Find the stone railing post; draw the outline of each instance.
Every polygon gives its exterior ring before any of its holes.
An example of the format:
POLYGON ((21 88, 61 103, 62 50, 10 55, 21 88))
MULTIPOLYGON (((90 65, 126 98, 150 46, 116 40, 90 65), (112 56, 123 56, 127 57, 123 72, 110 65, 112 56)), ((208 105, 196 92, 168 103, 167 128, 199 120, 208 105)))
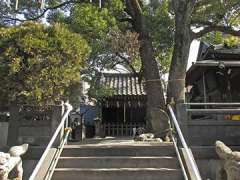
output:
POLYGON ((104 136, 103 127, 101 119, 97 117, 97 118, 94 119, 95 133, 95 137, 103 137, 104 136))
MULTIPOLYGON (((57 128, 61 121, 61 119, 64 113, 65 109, 63 102, 60 103, 62 104, 57 105, 52 107, 51 122, 51 135, 49 136, 52 136, 57 128)), ((60 143, 64 135, 64 128, 62 128, 60 133, 59 133, 58 137, 54 143, 54 145, 58 146, 59 144, 60 146, 60 143)))
POLYGON ((28 144, 24 144, 20 146, 15 146, 11 147, 8 153, 0 152, 0 180, 9 180, 9 178, 13 178, 18 180, 22 180, 23 176, 23 173, 22 160, 20 156, 24 154, 28 149, 28 144), (14 172, 14 177, 9 177, 11 172, 14 172))

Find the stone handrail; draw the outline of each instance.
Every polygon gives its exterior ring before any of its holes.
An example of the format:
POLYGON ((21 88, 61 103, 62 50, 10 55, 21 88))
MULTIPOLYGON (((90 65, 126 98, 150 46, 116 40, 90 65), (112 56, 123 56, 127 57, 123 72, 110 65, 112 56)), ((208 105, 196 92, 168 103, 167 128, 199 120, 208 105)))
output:
POLYGON ((13 172, 15 177, 13 177, 19 179, 17 180, 22 180, 23 174, 22 160, 20 156, 24 154, 28 149, 28 144, 24 144, 20 146, 15 146, 11 147, 8 153, 0 152, 0 180, 7 180, 9 179, 9 175, 12 171, 13 172))

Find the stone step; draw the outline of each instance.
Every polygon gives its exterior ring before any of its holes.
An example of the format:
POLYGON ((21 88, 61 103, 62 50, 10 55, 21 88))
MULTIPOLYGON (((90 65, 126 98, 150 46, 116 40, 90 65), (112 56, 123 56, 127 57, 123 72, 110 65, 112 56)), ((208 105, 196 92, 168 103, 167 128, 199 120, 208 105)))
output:
POLYGON ((175 168, 179 168, 178 162, 177 158, 173 157, 166 156, 160 157, 155 157, 151 156, 145 157, 140 157, 114 156, 108 156, 104 157, 60 157, 60 158, 57 165, 58 168, 122 168, 120 167, 127 168, 175 168))
POLYGON ((133 156, 131 157, 138 156, 176 156, 175 153, 174 147, 171 145, 143 146, 137 145, 139 146, 91 146, 71 145, 66 145, 61 155, 63 157, 79 157, 100 156, 133 156))
POLYGON ((72 168, 56 168, 52 180, 68 180, 66 179, 73 180, 135 180, 133 179, 140 180, 183 180, 183 178, 182 173, 180 169, 156 168, 118 168, 98 169, 90 168, 92 169, 72 168))

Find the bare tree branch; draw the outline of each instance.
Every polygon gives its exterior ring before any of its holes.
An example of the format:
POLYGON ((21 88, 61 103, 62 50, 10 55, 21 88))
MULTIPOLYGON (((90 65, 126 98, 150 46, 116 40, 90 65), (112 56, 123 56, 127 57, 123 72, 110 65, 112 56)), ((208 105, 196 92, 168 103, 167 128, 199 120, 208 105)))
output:
POLYGON ((215 31, 217 31, 221 32, 235 36, 240 36, 240 30, 236 30, 232 28, 234 27, 229 26, 219 25, 217 25, 211 22, 204 22, 200 21, 202 22, 192 22, 192 24, 196 24, 201 25, 204 27, 202 31, 201 29, 199 32, 193 34, 193 37, 194 39, 199 38, 210 32, 215 31))
POLYGON ((122 19, 117 19, 121 22, 130 22, 128 23, 133 24, 134 20, 133 22, 133 19, 129 18, 120 18, 122 19))
POLYGON ((11 20, 14 21, 24 22, 25 21, 33 21, 37 20, 45 15, 49 10, 53 10, 61 8, 70 4, 76 4, 81 3, 84 1, 82 0, 70 0, 66 1, 57 5, 51 7, 47 7, 42 10, 41 13, 34 17, 26 19, 20 19, 16 17, 17 18, 15 18, 8 16, 3 17, 7 19, 5 20, 9 19, 11 22, 11 20))

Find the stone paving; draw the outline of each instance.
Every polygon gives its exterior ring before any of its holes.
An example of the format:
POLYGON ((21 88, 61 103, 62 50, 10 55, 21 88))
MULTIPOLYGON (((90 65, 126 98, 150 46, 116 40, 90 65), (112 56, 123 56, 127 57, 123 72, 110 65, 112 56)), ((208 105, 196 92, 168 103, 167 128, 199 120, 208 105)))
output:
POLYGON ((139 141, 134 141, 132 137, 107 137, 103 138, 96 138, 86 139, 82 141, 78 142, 69 142, 68 145, 72 145, 91 146, 127 146, 140 146, 138 145, 145 146, 155 146, 159 145, 161 146, 168 145, 172 145, 172 143, 170 142, 151 142, 143 141, 145 142, 139 141))

